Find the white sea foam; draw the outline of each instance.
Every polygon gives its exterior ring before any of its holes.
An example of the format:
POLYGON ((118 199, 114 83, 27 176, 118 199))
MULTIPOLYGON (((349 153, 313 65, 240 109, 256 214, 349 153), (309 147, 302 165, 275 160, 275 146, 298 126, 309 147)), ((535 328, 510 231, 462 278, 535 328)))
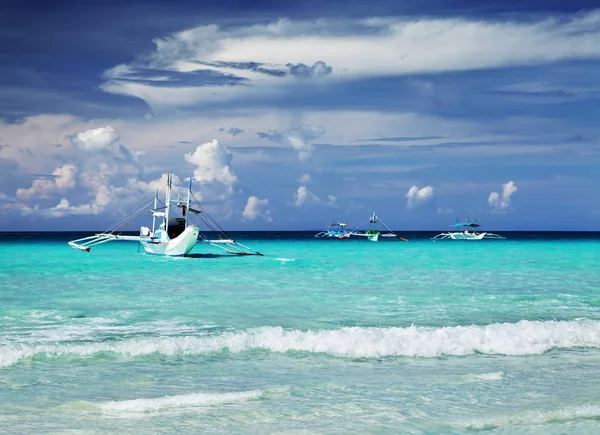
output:
POLYGON ((60 323, 45 325, 42 329, 38 326, 32 327, 18 327, 14 329, 8 329, 6 336, 22 344, 33 343, 37 344, 48 343, 53 343, 61 341, 92 340, 99 338, 103 339, 109 337, 117 338, 126 335, 151 335, 155 334, 170 335, 195 334, 199 328, 207 328, 214 327, 214 325, 194 326, 185 325, 177 322, 167 321, 144 322, 127 325, 116 319, 96 317, 96 318, 77 319, 81 321, 67 323, 60 323))
POLYGON ((595 419, 600 417, 600 405, 582 405, 584 406, 568 407, 552 410, 536 411, 534 410, 501 416, 465 421, 452 424, 452 426, 468 429, 482 430, 483 429, 491 429, 506 426, 538 425, 550 423, 580 419, 595 419))
POLYGON ((498 381, 502 380, 505 374, 501 371, 496 372, 485 373, 477 374, 469 374, 462 376, 462 379, 467 382, 479 382, 498 381))
POLYGON ((237 353, 258 349, 264 349, 274 352, 300 351, 329 354, 336 357, 365 358, 392 357, 396 356, 417 357, 461 356, 477 353, 503 355, 537 355, 552 349, 585 348, 600 348, 600 322, 587 320, 573 321, 524 321, 509 323, 433 328, 411 326, 407 328, 354 327, 331 330, 312 331, 288 330, 278 327, 265 327, 216 335, 197 335, 129 338, 115 341, 84 342, 80 344, 69 343, 15 344, 0 345, 0 366, 9 366, 23 359, 38 355, 53 357, 64 355, 87 356, 103 352, 129 357, 154 354, 171 355, 194 355, 226 351, 237 353))
POLYGON ((291 262, 295 261, 295 258, 285 258, 281 257, 283 258, 276 258, 277 261, 284 262, 291 262))
POLYGON ((477 380, 488 381, 497 381, 502 380, 504 374, 501 370, 497 372, 485 373, 472 376, 477 380))
POLYGON ((147 413, 154 413, 164 411, 177 411, 193 409, 199 407, 241 402, 258 398, 262 396, 262 391, 258 390, 251 391, 224 393, 196 393, 155 398, 143 398, 131 400, 105 402, 98 405, 102 411, 108 414, 124 414, 147 413))

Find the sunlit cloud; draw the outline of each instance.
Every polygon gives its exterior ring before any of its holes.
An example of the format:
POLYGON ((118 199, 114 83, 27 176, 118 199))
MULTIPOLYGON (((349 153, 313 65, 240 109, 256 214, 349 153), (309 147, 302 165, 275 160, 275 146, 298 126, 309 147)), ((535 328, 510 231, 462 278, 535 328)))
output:
POLYGON ((409 190, 406 195, 407 201, 407 208, 411 209, 429 200, 433 195, 433 189, 431 186, 427 186, 420 188, 414 184, 409 190))
POLYGON ((336 204, 337 199, 338 198, 332 195, 328 195, 327 199, 325 200, 315 194, 311 191, 305 186, 299 186, 297 190, 294 195, 294 200, 293 205, 296 207, 301 207, 310 203, 317 204, 322 204, 332 206, 336 204))
POLYGON ((223 194, 227 196, 233 194, 234 185, 238 180, 231 166, 233 156, 227 148, 215 139, 211 141, 198 146, 195 151, 185 154, 185 160, 195 165, 194 174, 194 180, 202 184, 211 185, 212 187, 219 186, 223 188, 223 194))
POLYGON ((114 130, 110 125, 105 127, 102 127, 85 131, 74 135, 70 137, 71 142, 75 145, 85 150, 90 151, 105 149, 111 146, 119 140, 119 138, 114 130))
POLYGON ((271 211, 267 208, 269 203, 268 199, 261 199, 255 196, 250 196, 248 199, 246 204, 242 213, 243 218, 250 221, 255 220, 259 217, 261 217, 268 222, 272 222, 271 211))
POLYGON ((279 144, 284 144, 289 146, 298 152, 299 160, 303 161, 308 159, 312 153, 314 141, 322 136, 326 132, 322 127, 306 124, 302 124, 283 132, 271 131, 267 133, 259 132, 258 137, 266 139, 279 144))
POLYGON ((502 185, 502 191, 500 195, 498 192, 491 192, 488 198, 488 204, 492 207, 492 211, 498 213, 504 212, 510 207, 511 203, 511 197, 518 189, 516 185, 512 180, 502 185))

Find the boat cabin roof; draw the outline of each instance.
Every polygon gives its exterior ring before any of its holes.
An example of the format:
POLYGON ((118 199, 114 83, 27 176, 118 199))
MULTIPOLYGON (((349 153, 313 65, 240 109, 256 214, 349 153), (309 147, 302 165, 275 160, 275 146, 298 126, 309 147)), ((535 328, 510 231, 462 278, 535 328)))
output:
POLYGON ((473 222, 466 222, 462 223, 456 223, 449 226, 457 228, 462 227, 469 227, 474 228, 482 226, 478 224, 473 222))

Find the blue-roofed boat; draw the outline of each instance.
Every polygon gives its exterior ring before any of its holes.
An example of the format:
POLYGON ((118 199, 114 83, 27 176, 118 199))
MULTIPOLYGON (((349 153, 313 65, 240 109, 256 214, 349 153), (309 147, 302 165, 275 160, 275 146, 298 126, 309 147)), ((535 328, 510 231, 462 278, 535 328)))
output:
POLYGON ((336 238, 340 239, 349 238, 351 235, 351 231, 348 230, 348 224, 341 222, 332 222, 328 228, 316 234, 314 237, 323 238, 336 238))
POLYGON ((454 224, 450 225, 451 229, 450 231, 441 233, 432 238, 432 240, 481 240, 485 239, 502 240, 506 237, 494 233, 483 231, 478 231, 476 230, 482 226, 475 221, 468 219, 463 222, 458 222, 454 224))

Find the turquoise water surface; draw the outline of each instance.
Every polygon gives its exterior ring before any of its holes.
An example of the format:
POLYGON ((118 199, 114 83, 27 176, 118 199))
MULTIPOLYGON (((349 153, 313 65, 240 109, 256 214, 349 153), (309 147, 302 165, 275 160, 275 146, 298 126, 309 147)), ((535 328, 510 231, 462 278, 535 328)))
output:
POLYGON ((191 258, 164 258, 140 254, 136 243, 107 243, 87 253, 71 249, 65 242, 77 237, 40 235, 36 237, 0 236, 0 433, 416 433, 468 433, 481 430, 491 433, 600 434, 600 237, 514 237, 506 241, 436 242, 423 238, 408 241, 324 240, 301 234, 277 235, 266 233, 240 240, 267 255, 260 257, 221 256, 218 250, 197 246, 191 258))

